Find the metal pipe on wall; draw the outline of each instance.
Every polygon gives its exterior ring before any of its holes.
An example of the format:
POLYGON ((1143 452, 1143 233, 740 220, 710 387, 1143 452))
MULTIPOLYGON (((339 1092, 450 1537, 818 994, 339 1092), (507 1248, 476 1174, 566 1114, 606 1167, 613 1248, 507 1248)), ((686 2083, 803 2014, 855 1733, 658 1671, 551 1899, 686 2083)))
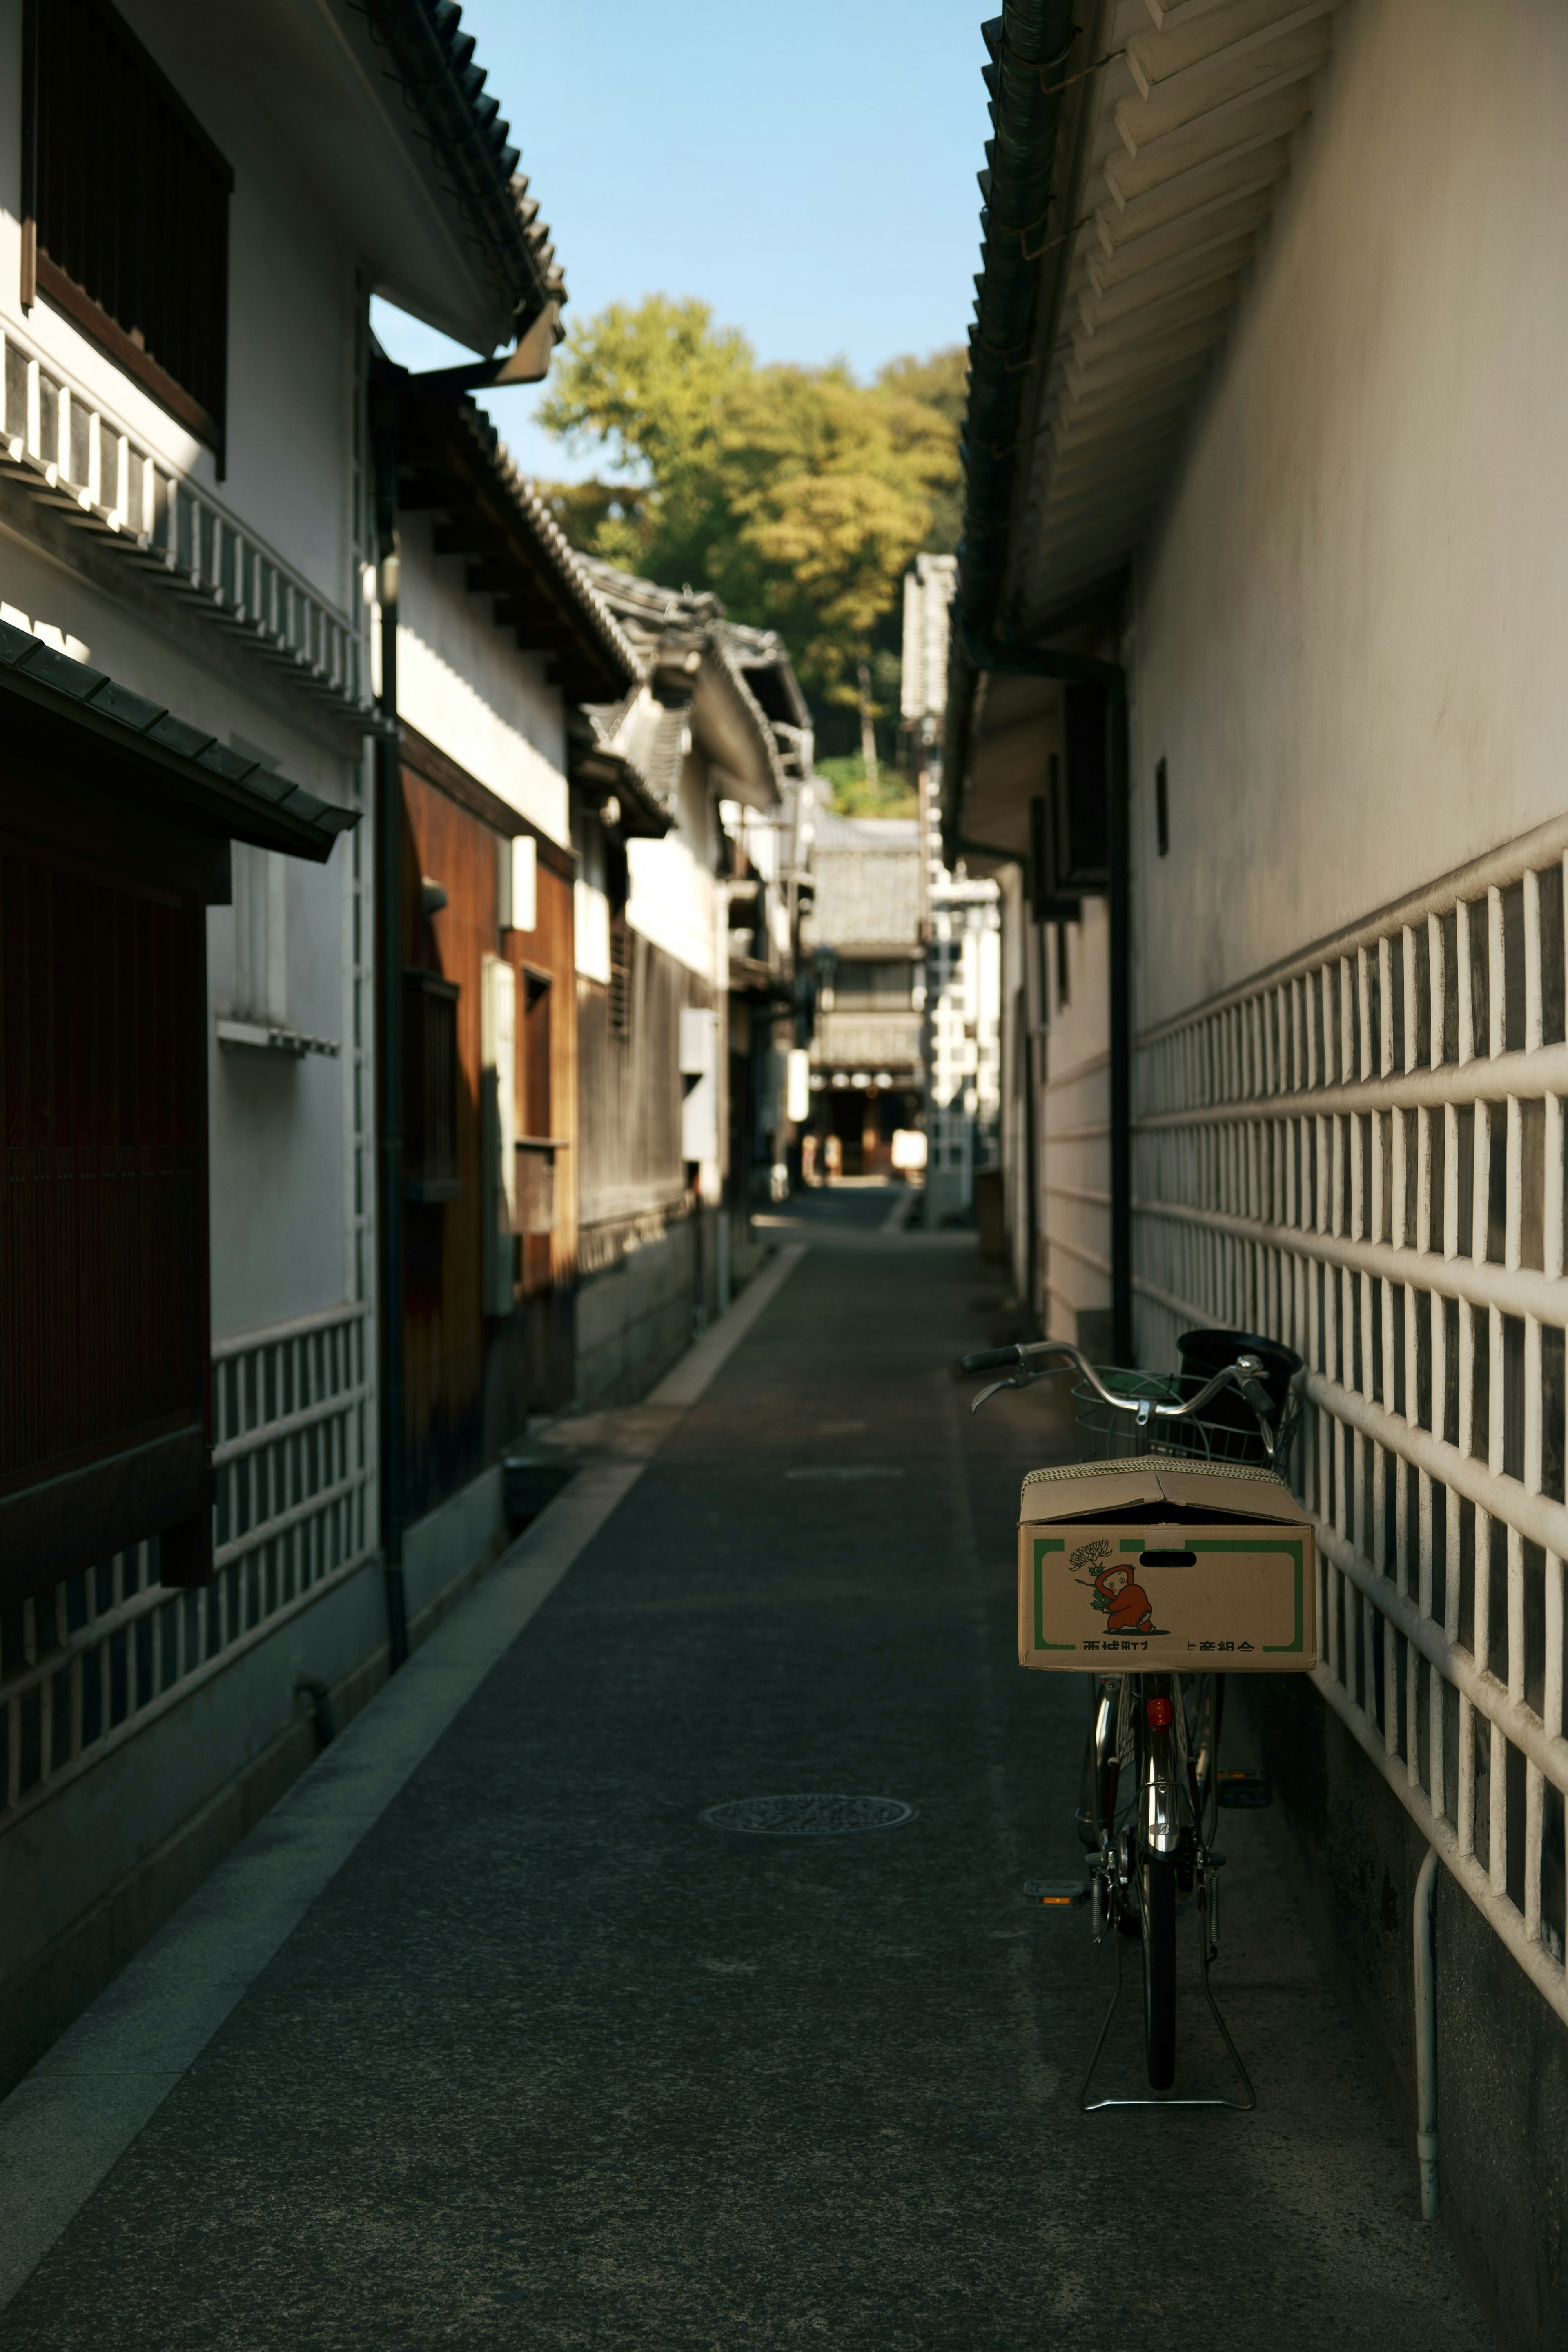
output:
POLYGON ((1436 2065, 1436 1999, 1434 1938, 1434 1898, 1438 1862, 1436 1850, 1429 1848, 1418 1874, 1413 1906, 1414 1975, 1417 2115, 1416 2143, 1423 2221, 1436 2220, 1439 2209, 1436 2065))
POLYGON ((396 1671, 408 1658, 403 1542, 405 1445, 403 1272, 404 1154, 403 1115, 402 844, 403 811, 397 709, 397 646, 401 562, 396 520, 395 406, 389 397, 379 404, 374 430, 381 666, 380 711, 384 729, 377 742, 375 782, 379 1184, 378 1319, 380 1341, 380 1509, 390 1670, 396 1671))
POLYGON ((1123 690, 1107 695, 1107 756, 1106 777, 1110 981, 1110 1202, 1112 1351, 1114 1362, 1129 1367, 1134 1362, 1132 1308, 1131 1158, 1131 876, 1128 772, 1128 703, 1123 690))

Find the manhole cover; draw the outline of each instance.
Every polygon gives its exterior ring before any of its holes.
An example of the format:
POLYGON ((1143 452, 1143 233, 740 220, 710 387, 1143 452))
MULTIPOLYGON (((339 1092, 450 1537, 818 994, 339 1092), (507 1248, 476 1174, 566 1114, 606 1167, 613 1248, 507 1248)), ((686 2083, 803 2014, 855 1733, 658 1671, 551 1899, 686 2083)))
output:
POLYGON ((699 1815, 704 1824, 719 1829, 768 1835, 828 1835, 889 1828, 916 1818, 914 1806, 888 1798, 826 1794, 791 1794, 733 1801, 710 1807, 699 1815))

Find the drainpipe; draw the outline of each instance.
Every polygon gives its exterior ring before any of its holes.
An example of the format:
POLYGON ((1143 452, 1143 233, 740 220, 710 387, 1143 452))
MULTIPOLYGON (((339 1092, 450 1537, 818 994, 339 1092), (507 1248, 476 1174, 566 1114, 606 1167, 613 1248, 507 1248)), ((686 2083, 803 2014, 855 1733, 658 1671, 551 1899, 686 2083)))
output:
POLYGON ((1436 1999, 1434 1944, 1434 1899, 1438 1863, 1436 1849, 1429 1849, 1417 1877, 1413 1910, 1414 1969, 1417 2114, 1416 2149, 1419 2170, 1422 2220, 1431 2221, 1437 2217, 1439 2203, 1437 2149, 1436 2062, 1436 1999))
MULTIPOLYGON (((1109 917, 1112 1356, 1116 1364, 1132 1365, 1131 1132, 1131 931, 1127 678, 1123 666, 1064 649, 997 643, 973 628, 961 627, 954 635, 978 670, 1003 675, 1087 681, 1105 687, 1107 698, 1107 894, 1109 917)), ((954 850, 1028 866, 1024 854, 957 836, 954 850)))
POLYGON ((376 743, 379 1185, 380 1501, 390 1670, 395 1672, 408 1656, 403 1548, 405 1465, 404 1391, 404 1211, 402 902, 402 791, 397 712, 397 650, 400 559, 396 523, 395 400, 385 394, 375 403, 374 435, 379 601, 381 614, 381 715, 384 728, 376 743))
POLYGON ((1108 695, 1107 822, 1110 984, 1110 1220, 1113 1361, 1121 1366, 1133 1365, 1131 1245, 1131 890, 1128 793, 1128 712, 1125 691, 1108 695))

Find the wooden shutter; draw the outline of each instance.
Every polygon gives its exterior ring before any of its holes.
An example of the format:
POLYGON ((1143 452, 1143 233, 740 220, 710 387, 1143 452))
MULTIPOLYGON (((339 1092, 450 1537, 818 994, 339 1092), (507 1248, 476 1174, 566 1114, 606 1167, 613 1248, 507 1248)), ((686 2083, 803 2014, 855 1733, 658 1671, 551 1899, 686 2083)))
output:
POLYGON ((24 25, 23 301, 42 293, 61 309, 190 429, 222 452, 226 394, 229 165, 109 0, 27 0, 24 25))
POLYGON ((11 1601, 130 1543, 163 1532, 164 1581, 195 1580, 210 1570, 205 911, 196 898, 94 868, 56 849, 0 834, 0 1109, 5 1120, 0 1173, 0 1597, 11 1601))
POLYGON ((437 1203, 457 1199, 461 1192, 458 1155, 458 1106, 459 1085, 457 1024, 458 986, 426 970, 409 968, 405 972, 404 1061, 405 1084, 404 1118, 405 1194, 411 1201, 437 1203))

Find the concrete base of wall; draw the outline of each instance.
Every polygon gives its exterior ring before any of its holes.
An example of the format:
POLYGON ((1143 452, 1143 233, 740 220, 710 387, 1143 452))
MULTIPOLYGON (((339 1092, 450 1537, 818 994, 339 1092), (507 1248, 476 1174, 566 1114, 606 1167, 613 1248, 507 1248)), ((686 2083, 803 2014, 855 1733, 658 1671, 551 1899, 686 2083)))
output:
MULTIPOLYGON (((1439 1867, 1436 1901, 1437 2105, 1441 2219, 1478 2301, 1510 2352, 1558 2352, 1568 2336, 1568 2031, 1513 1960, 1457 1881, 1439 1867)), ((1300 1866, 1299 1892, 1316 1942, 1363 2025, 1409 2147, 1409 2197, 1416 2199, 1412 1906, 1416 1878, 1427 1848, 1419 1830, 1350 1734, 1303 1678, 1232 1678, 1228 1687, 1289 1814, 1300 1866)))
POLYGON ((646 1394, 689 1346, 692 1339, 693 1226, 688 1220, 597 1274, 580 1279, 576 1296, 576 1337, 577 1408, 586 1410, 636 1402, 646 1394))
MULTIPOLYGON (((181 1816, 126 1869, 0 1986, 0 2096, 4 2096, 278 1801, 321 1750, 314 1717, 301 1704, 218 1788, 181 1816)), ((410 1646, 422 1643, 479 1580, 504 1548, 506 1538, 499 1466, 405 1533, 410 1646)), ((347 1627, 312 1629, 308 1610, 191 1696, 190 1715, 247 1723, 276 1683, 289 1691, 297 1664, 324 1667, 333 1723, 341 1729, 387 1679, 387 1651, 383 1641, 334 1677, 325 1654, 341 1645, 347 1627)), ((119 1816, 121 1851, 134 1849, 161 1796, 169 1801, 167 1760, 151 1748, 203 1753, 200 1729, 177 1707, 149 1728, 149 1748, 137 1773, 137 1741, 117 1750, 113 1761, 120 1786, 91 1803, 91 1775, 72 1785, 77 1811, 84 1800, 100 1833, 119 1816)), ((47 1871, 58 1838, 80 1846, 80 1830, 62 1805, 52 1822, 33 1816, 17 1827, 28 1837, 8 1878, 8 1899, 26 1900, 25 1880, 47 1871)), ((335 1586, 321 1597, 326 1612, 362 1629, 378 1616, 382 1568, 373 1562, 348 1586, 335 1586)))

